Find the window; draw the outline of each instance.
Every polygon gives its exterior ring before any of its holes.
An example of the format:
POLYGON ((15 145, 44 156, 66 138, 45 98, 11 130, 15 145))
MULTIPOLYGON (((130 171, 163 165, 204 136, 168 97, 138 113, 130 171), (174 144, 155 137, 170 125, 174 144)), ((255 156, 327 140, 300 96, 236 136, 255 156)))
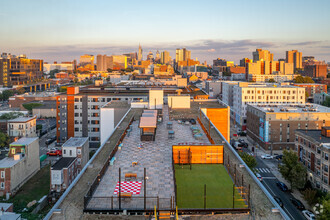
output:
POLYGON ((324 171, 327 172, 328 172, 328 165, 324 165, 324 171))
POLYGON ((72 150, 70 150, 69 153, 70 156, 72 156, 72 150))
POLYGON ((81 149, 77 149, 77 154, 80 155, 81 153, 81 149))
POLYGON ((12 154, 15 154, 15 148, 12 148, 11 150, 12 154))
POLYGON ((5 187, 5 182, 1 182, 1 189, 4 189, 5 187))
POLYGON ((78 165, 81 165, 81 158, 78 158, 77 163, 78 161, 78 165))
POLYGON ((63 154, 66 154, 66 149, 64 149, 63 152, 63 154))
POLYGON ((328 160, 328 154, 326 152, 324 155, 325 160, 328 160))
POLYGON ((1 171, 1 178, 5 178, 5 171, 1 171))
POLYGON ((321 152, 320 148, 317 148, 317 153, 320 154, 321 154, 321 152))

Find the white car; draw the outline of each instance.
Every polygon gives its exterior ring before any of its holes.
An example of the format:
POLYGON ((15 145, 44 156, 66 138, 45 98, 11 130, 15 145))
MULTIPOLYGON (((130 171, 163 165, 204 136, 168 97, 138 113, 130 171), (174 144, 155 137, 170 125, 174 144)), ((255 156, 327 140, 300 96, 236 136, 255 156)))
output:
POLYGON ((307 210, 303 210, 302 212, 306 219, 311 220, 315 220, 316 219, 314 214, 311 212, 307 210))
POLYGON ((273 156, 268 154, 264 154, 266 155, 262 155, 261 158, 264 159, 273 159, 273 156))

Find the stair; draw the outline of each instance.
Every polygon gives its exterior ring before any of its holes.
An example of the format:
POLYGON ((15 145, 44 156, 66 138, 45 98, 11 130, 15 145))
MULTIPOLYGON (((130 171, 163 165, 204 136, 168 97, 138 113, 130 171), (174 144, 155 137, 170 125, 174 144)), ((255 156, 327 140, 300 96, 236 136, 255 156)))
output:
POLYGON ((159 211, 159 214, 158 219, 171 219, 171 215, 170 211, 159 211))

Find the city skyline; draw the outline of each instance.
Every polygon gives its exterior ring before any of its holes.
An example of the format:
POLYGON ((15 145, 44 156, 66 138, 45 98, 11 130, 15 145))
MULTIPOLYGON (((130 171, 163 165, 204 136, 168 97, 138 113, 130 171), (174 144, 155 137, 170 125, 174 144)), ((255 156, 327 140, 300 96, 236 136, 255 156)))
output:
POLYGON ((123 6, 119 3, 109 1, 98 1, 92 5, 85 1, 53 1, 41 2, 36 0, 27 2, 23 1, 7 2, 0 11, 0 17, 9 21, 4 23, 0 32, 0 44, 1 52, 8 52, 14 54, 26 54, 30 57, 43 59, 47 62, 73 60, 84 54, 121 54, 129 52, 137 52, 139 43, 142 45, 144 58, 150 50, 153 52, 167 50, 172 58, 175 57, 175 49, 185 47, 192 51, 191 58, 209 62, 218 57, 237 62, 244 57, 252 57, 252 52, 257 48, 261 48, 271 51, 276 59, 285 57, 285 51, 296 49, 302 52, 304 56, 312 55, 319 60, 330 61, 330 32, 326 25, 330 17, 326 10, 330 5, 329 1, 318 1, 311 12, 307 1, 280 1, 276 3, 255 1, 238 1, 231 3, 224 1, 208 1, 202 5, 199 1, 185 1, 179 2, 169 1, 165 4, 150 3, 149 1, 140 2, 130 1, 123 6), (200 6, 206 6, 203 11, 200 6))

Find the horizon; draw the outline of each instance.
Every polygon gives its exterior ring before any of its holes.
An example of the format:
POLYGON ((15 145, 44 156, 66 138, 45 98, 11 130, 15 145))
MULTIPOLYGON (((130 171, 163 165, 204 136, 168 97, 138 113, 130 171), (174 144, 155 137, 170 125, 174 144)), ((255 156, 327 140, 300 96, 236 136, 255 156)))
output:
POLYGON ((118 55, 130 52, 137 52, 140 43, 143 50, 143 58, 150 50, 155 54, 157 50, 161 52, 165 50, 169 51, 171 57, 175 59, 175 49, 184 47, 191 51, 191 58, 211 64, 214 59, 221 58, 232 61, 238 64, 239 60, 245 57, 252 58, 252 53, 257 48, 268 50, 274 54, 274 60, 285 57, 285 51, 296 50, 302 52, 304 56, 314 56, 318 60, 330 62, 330 31, 327 27, 327 23, 330 19, 327 9, 330 5, 330 1, 322 0, 313 5, 313 10, 310 10, 309 1, 279 1, 275 4, 257 0, 248 2, 244 1, 227 2, 210 0, 202 4, 198 1, 166 1, 167 4, 153 3, 146 1, 139 2, 129 1, 124 6, 116 2, 100 0, 92 4, 85 0, 81 1, 46 1, 35 0, 33 1, 15 1, 6 3, 0 10, 0 18, 6 21, 0 31, 0 53, 5 52, 17 55, 24 54, 31 58, 39 58, 49 63, 78 60, 80 55, 87 54, 96 54, 118 55), (204 10, 200 7, 205 6, 204 10))

